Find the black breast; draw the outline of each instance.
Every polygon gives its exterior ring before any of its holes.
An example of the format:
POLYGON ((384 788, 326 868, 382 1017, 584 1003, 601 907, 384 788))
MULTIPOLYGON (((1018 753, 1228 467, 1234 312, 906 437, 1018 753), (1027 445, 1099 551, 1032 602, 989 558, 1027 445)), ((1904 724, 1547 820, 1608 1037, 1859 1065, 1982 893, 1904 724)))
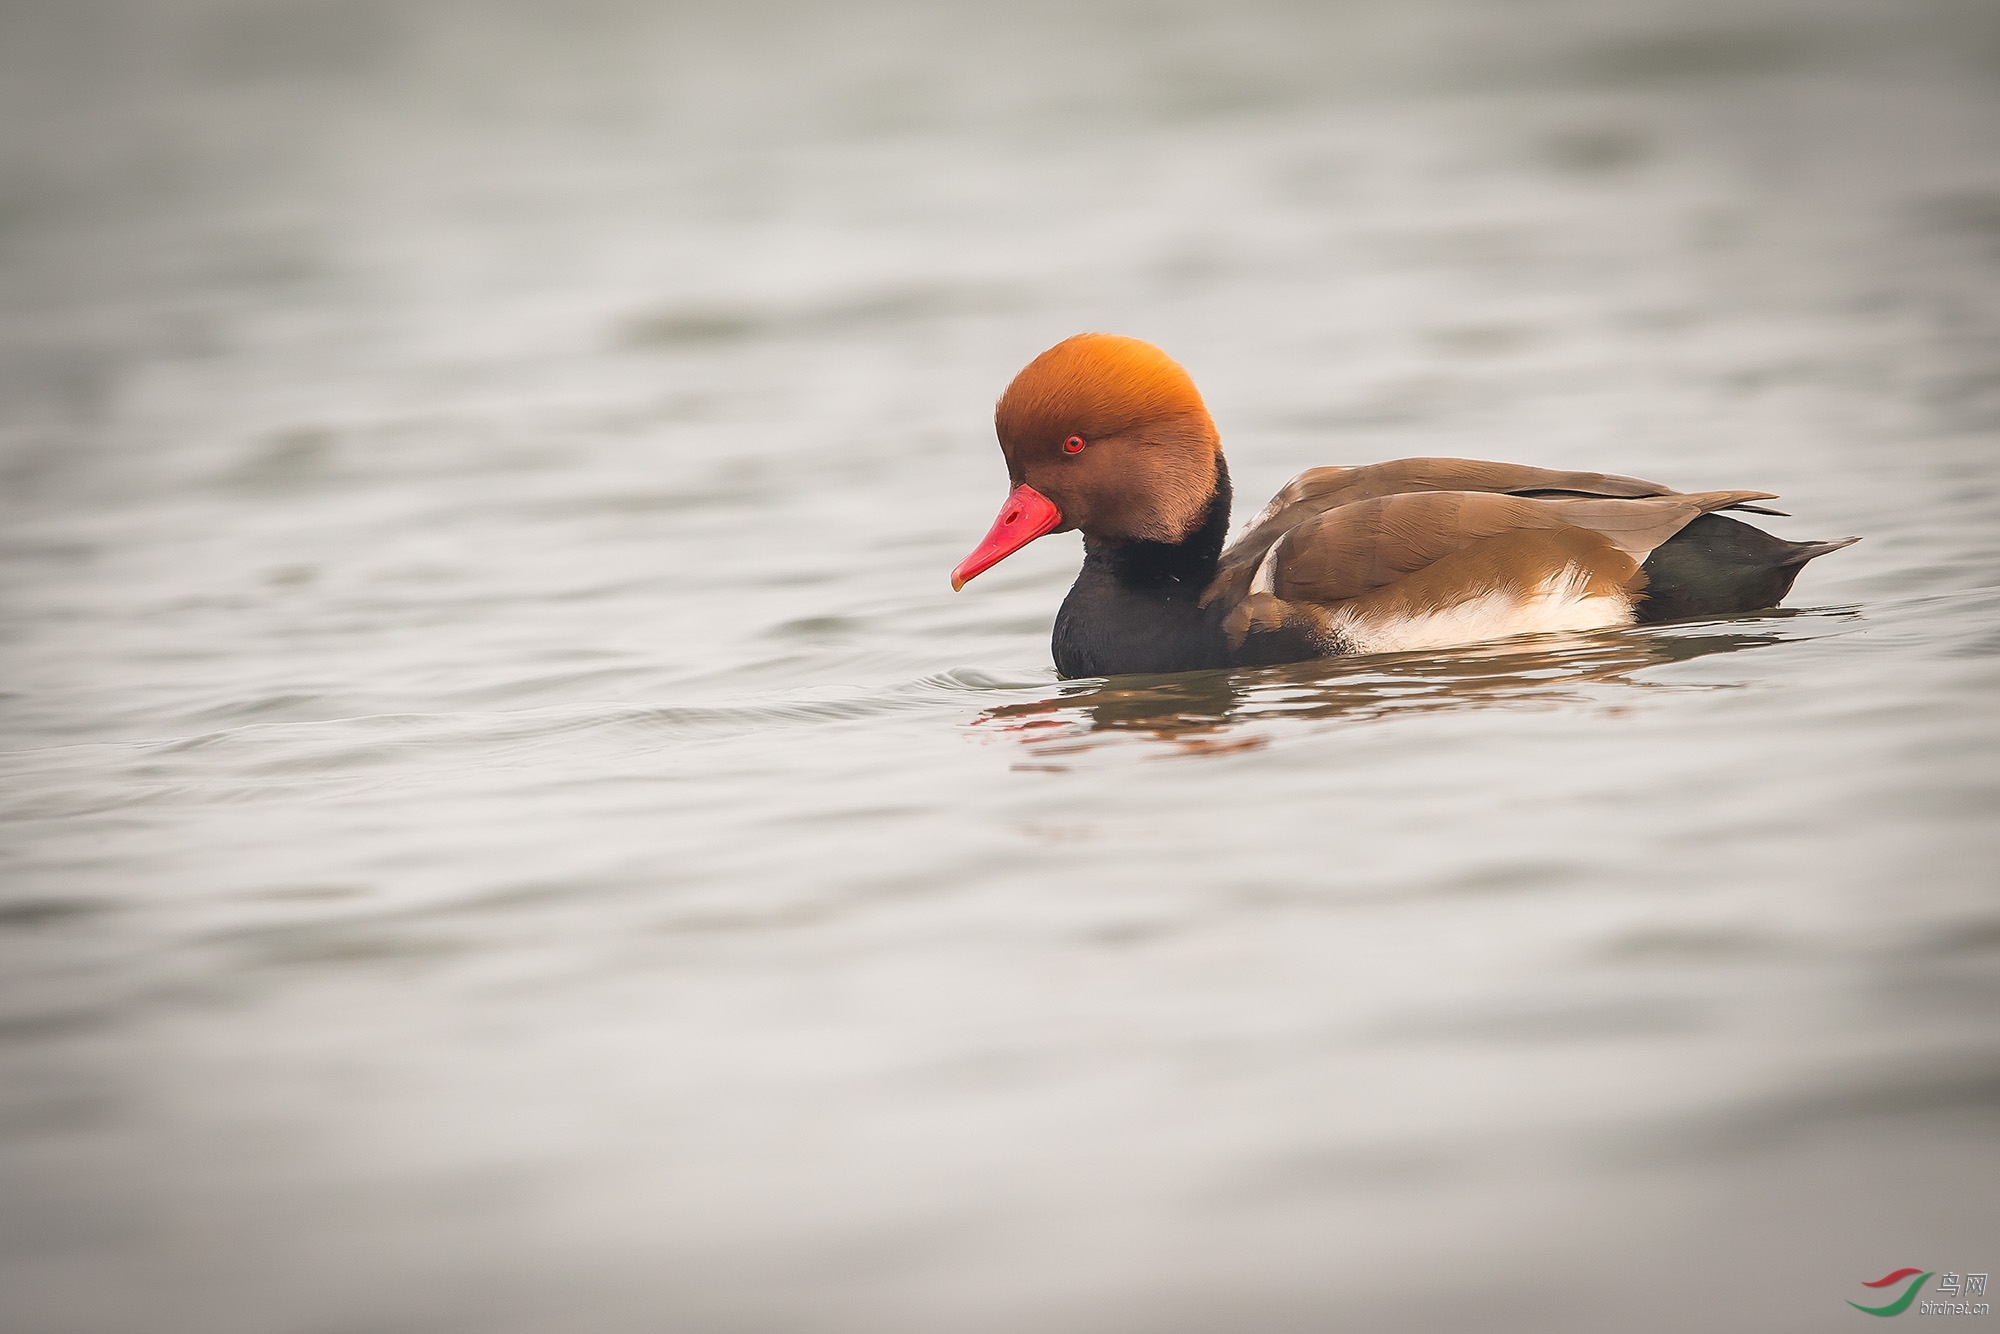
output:
POLYGON ((1137 588, 1119 579, 1112 562, 1086 548, 1085 564, 1057 615, 1051 647, 1057 671, 1063 678, 1181 672, 1230 665, 1218 609, 1197 606, 1204 584, 1171 583, 1137 588))
POLYGON ((1062 677, 1182 672, 1231 665, 1218 606, 1199 607, 1200 596, 1214 576, 1228 525, 1231 491, 1226 465, 1218 454, 1216 488, 1202 524, 1182 543, 1106 542, 1085 537, 1085 562, 1057 617, 1052 642, 1055 666, 1062 677))

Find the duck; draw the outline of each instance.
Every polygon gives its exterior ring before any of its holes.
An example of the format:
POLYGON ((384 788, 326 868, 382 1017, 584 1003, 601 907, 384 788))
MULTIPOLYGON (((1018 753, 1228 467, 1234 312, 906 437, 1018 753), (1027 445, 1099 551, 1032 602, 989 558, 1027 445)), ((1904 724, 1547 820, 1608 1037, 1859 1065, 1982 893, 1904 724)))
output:
POLYGON ((950 573, 953 591, 1042 536, 1074 530, 1082 535, 1083 564, 1055 619, 1050 648, 1059 677, 1073 679, 1267 666, 1359 655, 1445 651, 1521 635, 1578 632, 1760 611, 1778 606, 1807 562, 1858 541, 1788 542, 1727 513, 1784 514, 1759 504, 1775 494, 1741 489, 1685 492, 1634 477, 1469 459, 1428 457, 1309 469, 1286 484, 1233 542, 1227 542, 1233 493, 1217 430, 1191 376, 1159 347, 1139 339, 1093 332, 1075 335, 1041 353, 1016 375, 996 404, 995 428, 1012 487, 988 533, 950 573))

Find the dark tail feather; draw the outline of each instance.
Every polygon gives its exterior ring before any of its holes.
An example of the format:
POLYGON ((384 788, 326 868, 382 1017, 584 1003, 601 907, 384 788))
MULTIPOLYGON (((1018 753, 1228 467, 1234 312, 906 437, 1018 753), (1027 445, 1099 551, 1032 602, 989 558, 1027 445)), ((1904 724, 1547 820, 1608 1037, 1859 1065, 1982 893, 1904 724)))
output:
POLYGON ((1635 612, 1641 624, 1762 610, 1777 606, 1789 591, 1801 568, 1811 560, 1854 543, 1858 538, 1808 543, 1787 542, 1740 521, 1712 513, 1698 517, 1651 554, 1641 568, 1649 581, 1635 612))
POLYGON ((1787 559, 1786 564, 1794 566, 1803 566, 1806 562, 1837 550, 1843 549, 1860 541, 1859 536, 1830 541, 1792 544, 1793 552, 1787 559))

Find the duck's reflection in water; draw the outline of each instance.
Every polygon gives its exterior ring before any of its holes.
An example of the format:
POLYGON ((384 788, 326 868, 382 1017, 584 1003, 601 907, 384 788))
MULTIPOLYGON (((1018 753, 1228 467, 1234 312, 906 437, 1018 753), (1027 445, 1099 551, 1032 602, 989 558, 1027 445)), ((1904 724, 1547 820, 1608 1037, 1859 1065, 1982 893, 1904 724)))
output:
POLYGON ((1119 678, 1073 686, 1046 698, 988 708, 973 726, 1027 744, 1038 758, 1053 758, 1089 749, 1109 739, 1136 736, 1169 744, 1168 754, 1226 753, 1265 745, 1268 730, 1254 725, 1279 720, 1373 719, 1394 714, 1520 704, 1543 705, 1583 699, 1585 686, 1652 684, 1633 678, 1642 669, 1776 644, 1790 637, 1780 627, 1786 616, 1765 616, 1743 622, 1535 637, 1438 653, 1391 655, 1304 663, 1275 668, 1119 678))

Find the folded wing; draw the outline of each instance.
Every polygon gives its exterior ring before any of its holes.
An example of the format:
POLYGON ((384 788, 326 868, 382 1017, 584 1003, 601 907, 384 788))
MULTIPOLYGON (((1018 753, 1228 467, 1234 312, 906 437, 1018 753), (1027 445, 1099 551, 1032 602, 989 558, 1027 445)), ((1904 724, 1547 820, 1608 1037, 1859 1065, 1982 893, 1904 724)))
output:
POLYGON ((1699 515, 1771 497, 1749 490, 1680 494, 1652 482, 1606 474, 1562 472, 1471 460, 1413 459, 1365 467, 1315 469, 1293 480, 1227 552, 1202 601, 1225 603, 1224 625, 1236 648, 1252 633, 1288 626, 1308 631, 1335 653, 1468 642, 1518 633, 1630 622, 1632 602, 1646 582, 1637 569, 1650 553, 1699 515))

